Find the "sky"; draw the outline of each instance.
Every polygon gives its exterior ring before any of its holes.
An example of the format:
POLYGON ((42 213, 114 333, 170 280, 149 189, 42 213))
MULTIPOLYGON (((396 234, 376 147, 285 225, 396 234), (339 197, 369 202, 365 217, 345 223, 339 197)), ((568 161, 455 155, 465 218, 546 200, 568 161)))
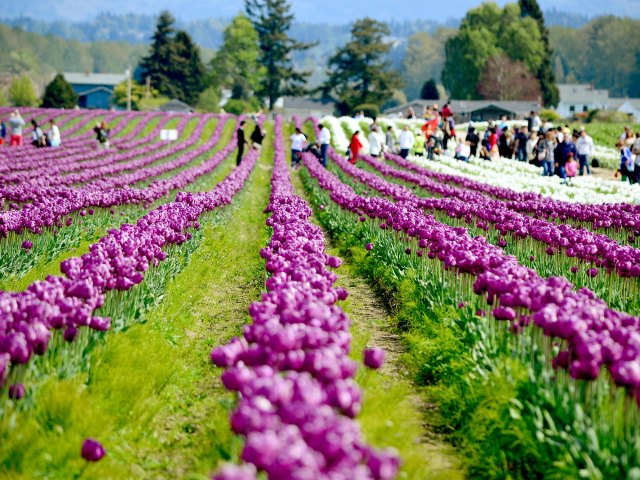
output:
MULTIPOLYGON (((134 13, 155 15, 163 8, 169 9, 176 17, 185 20, 193 20, 212 17, 217 18, 230 18, 243 9, 244 0, 41 0, 22 0, 8 4, 20 7, 16 9, 3 8, 2 16, 11 18, 23 15, 43 20, 61 19, 72 21, 91 20, 97 13, 106 12, 116 14, 134 13)), ((442 21, 452 18, 462 18, 467 10, 481 4, 481 0, 316 0, 290 0, 297 20, 318 23, 343 24, 367 16, 380 20, 409 20, 417 18, 424 18, 442 21)), ((640 0, 538 0, 543 10, 555 8, 562 11, 579 13, 590 17, 607 14, 640 18, 640 0)), ((497 0, 497 4, 504 5, 508 0, 497 0)))

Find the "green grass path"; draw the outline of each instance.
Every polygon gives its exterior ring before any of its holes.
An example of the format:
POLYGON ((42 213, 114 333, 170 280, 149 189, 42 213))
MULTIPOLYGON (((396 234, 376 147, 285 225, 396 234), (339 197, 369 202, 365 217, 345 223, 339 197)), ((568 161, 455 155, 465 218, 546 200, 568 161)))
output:
POLYGON ((15 479, 47 478, 71 480, 85 465, 78 453, 84 437, 100 439, 109 453, 103 461, 89 466, 81 479, 208 479, 219 462, 236 458, 242 444, 230 432, 228 416, 235 397, 223 388, 219 378, 221 372, 209 363, 210 350, 242 332, 241 327, 248 319, 248 305, 259 297, 265 278, 264 262, 258 254, 269 238, 263 211, 268 202, 273 152, 271 140, 267 137, 263 154, 243 191, 225 213, 223 221, 203 222, 204 236, 202 243, 191 256, 191 262, 169 285, 160 304, 146 315, 146 321, 107 338, 107 342, 93 351, 89 373, 60 381, 48 380, 28 402, 26 414, 14 413, 0 431, 0 478, 15 479))
MULTIPOLYGON (((346 288, 349 293, 348 299, 340 304, 351 319, 351 331, 353 338, 351 357, 361 362, 363 349, 370 346, 378 346, 386 351, 387 359, 382 369, 375 371, 360 367, 356 379, 363 391, 363 410, 358 418, 366 439, 373 445, 380 448, 393 447, 399 452, 403 463, 399 478, 439 480, 457 480, 465 478, 461 460, 453 448, 434 433, 426 423, 425 406, 423 401, 402 364, 403 345, 394 331, 395 321, 389 314, 364 277, 358 274, 354 259, 332 244, 329 236, 326 232, 327 253, 343 258, 343 265, 335 272, 339 275, 336 286, 346 288)), ((297 194, 309 201, 298 174, 292 177, 297 194)), ((313 216, 313 223, 320 224, 313 216)))

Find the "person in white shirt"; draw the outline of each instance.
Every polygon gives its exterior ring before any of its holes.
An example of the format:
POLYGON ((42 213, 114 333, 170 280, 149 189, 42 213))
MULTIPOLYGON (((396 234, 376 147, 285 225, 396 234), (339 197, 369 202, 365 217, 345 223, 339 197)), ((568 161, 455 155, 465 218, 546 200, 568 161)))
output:
POLYGON ((382 149, 382 145, 380 137, 377 131, 377 127, 373 126, 370 133, 368 137, 369 147, 369 151, 370 155, 376 158, 379 157, 382 149))
POLYGON ((300 166, 301 157, 301 153, 306 143, 306 137, 299 128, 295 128, 295 133, 291 137, 292 147, 292 167, 296 168, 300 166))
POLYGON ((320 153, 321 157, 320 162, 326 169, 327 163, 327 155, 328 149, 330 145, 331 136, 330 132, 328 128, 322 124, 320 124, 319 127, 320 130, 317 143, 320 145, 320 153))
POLYGON ((583 177, 585 166, 588 175, 591 175, 590 168, 590 160, 594 153, 594 144, 592 139, 587 133, 584 127, 581 128, 580 136, 576 142, 576 147, 578 155, 579 165, 579 175, 583 177))
POLYGON ((532 131, 534 131, 538 132, 542 126, 542 122, 538 113, 536 112, 535 111, 532 121, 532 131))
POLYGON ((60 146, 61 142, 61 138, 59 129, 56 124, 55 119, 51 119, 50 124, 50 128, 47 134, 51 147, 56 147, 60 146))
POLYGON ((405 159, 408 157, 409 153, 413 147, 414 141, 414 137, 413 133, 409 130, 409 126, 405 124, 399 136, 400 150, 400 156, 405 159))

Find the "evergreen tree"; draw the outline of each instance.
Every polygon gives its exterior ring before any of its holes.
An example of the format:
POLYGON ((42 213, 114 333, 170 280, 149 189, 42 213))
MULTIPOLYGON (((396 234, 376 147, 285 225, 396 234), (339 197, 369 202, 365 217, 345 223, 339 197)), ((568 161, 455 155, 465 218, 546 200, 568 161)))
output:
POLYGON ((534 19, 538 25, 545 53, 539 66, 536 72, 542 92, 544 105, 556 107, 559 102, 559 91, 556 85, 556 81, 552 64, 553 50, 550 45, 549 36, 549 31, 545 25, 544 16, 537 0, 519 0, 519 4, 522 18, 530 17, 534 19))
POLYGON ((173 84, 178 91, 176 96, 183 101, 191 105, 196 104, 203 89, 205 69, 201 59, 199 48, 193 42, 189 34, 183 31, 178 31, 175 37, 173 50, 174 56, 169 74, 173 84))
POLYGON ((296 51, 305 50, 314 45, 298 42, 289 37, 287 33, 291 27, 294 16, 290 13, 291 5, 285 0, 245 0, 245 7, 248 18, 252 21, 255 29, 258 33, 261 52, 259 61, 266 69, 266 74, 261 83, 258 93, 260 97, 268 99, 268 106, 271 111, 277 99, 285 95, 301 95, 306 93, 305 84, 311 72, 299 72, 293 69, 292 54, 296 51))
POLYGON ((42 100, 42 107, 47 108, 64 108, 69 109, 75 107, 78 101, 78 97, 71 86, 59 72, 50 83, 46 86, 42 100))
POLYGON ((169 97, 176 97, 179 91, 172 82, 172 73, 171 75, 172 64, 175 59, 175 49, 174 38, 175 30, 173 26, 175 20, 171 14, 167 11, 163 11, 158 18, 156 29, 152 37, 152 42, 149 55, 143 58, 140 65, 144 77, 150 76, 151 86, 156 89, 161 93, 169 97))
POLYGON ((391 69, 391 63, 386 59, 391 46, 383 40, 390 33, 387 24, 369 18, 365 18, 355 22, 351 29, 351 41, 337 51, 329 60, 329 67, 328 78, 323 87, 323 94, 336 96, 339 100, 338 107, 342 114, 351 112, 360 104, 373 104, 379 106, 391 97, 395 89, 401 86, 400 74, 391 69))
POLYGON ((428 80, 423 84, 420 95, 420 98, 426 100, 439 100, 439 94, 435 80, 433 78, 428 80))

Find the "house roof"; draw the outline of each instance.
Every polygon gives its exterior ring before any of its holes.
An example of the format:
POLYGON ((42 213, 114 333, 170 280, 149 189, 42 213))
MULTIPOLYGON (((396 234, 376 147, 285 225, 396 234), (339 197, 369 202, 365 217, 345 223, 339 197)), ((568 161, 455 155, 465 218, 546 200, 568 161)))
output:
POLYGON ((283 97, 283 107, 291 109, 293 108, 300 109, 334 109, 334 103, 330 101, 324 101, 319 99, 315 99, 306 97, 283 97))
POLYGON ((640 98, 610 98, 608 103, 609 109, 618 109, 622 107, 622 106, 626 104, 634 108, 640 112, 640 98))
POLYGON ((174 112, 189 113, 194 111, 193 107, 190 106, 184 102, 177 99, 172 99, 159 107, 157 111, 168 112, 174 112))
POLYGON ((608 90, 600 89, 595 89, 591 84, 558 84, 558 87, 560 95, 560 103, 608 103, 609 99, 609 94, 608 90))
POLYGON ((64 72, 62 75, 68 83, 78 85, 107 85, 114 86, 126 80, 127 80, 127 75, 123 73, 119 74, 105 73, 95 73, 73 72, 64 72))
POLYGON ((101 86, 97 86, 97 87, 86 90, 81 92, 77 94, 79 97, 86 96, 93 93, 101 91, 103 91, 110 94, 113 94, 113 90, 108 88, 109 87, 101 86))
MULTIPOLYGON (((492 107, 515 113, 528 113, 531 111, 538 111, 542 108, 537 102, 521 101, 478 100, 450 100, 449 103, 454 114, 468 113, 492 107)), ((410 107, 422 109, 425 105, 426 107, 437 103, 441 108, 445 102, 436 100, 416 100, 385 110, 384 114, 392 114, 405 111, 410 107)), ((421 110, 415 113, 421 115, 421 110)))
POLYGON ((532 111, 538 111, 541 109, 541 105, 537 102, 525 101, 511 101, 489 100, 451 100, 449 103, 454 114, 464 113, 468 113, 493 107, 515 113, 528 113, 532 111))

